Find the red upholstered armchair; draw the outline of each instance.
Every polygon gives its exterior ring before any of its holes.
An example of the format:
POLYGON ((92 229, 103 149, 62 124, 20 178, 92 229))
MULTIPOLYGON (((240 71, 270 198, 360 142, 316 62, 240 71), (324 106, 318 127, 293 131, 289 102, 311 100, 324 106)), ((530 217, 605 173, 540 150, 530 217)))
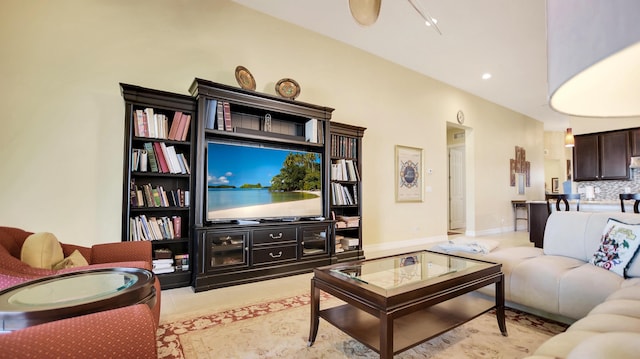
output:
MULTIPOLYGON (((78 250, 88 262, 89 266, 76 267, 58 270, 35 268, 28 265, 20 260, 22 246, 27 237, 33 233, 16 228, 6 227, 0 227, 0 290, 30 280, 46 276, 94 268, 131 267, 152 270, 152 250, 151 243, 146 241, 126 242, 119 242, 93 245, 91 248, 61 243, 63 251, 65 257, 70 255, 73 251, 78 250)), ((159 322, 161 297, 160 292, 160 284, 157 276, 155 280, 156 298, 156 304, 152 310, 156 327, 159 322)))
POLYGON ((157 359, 156 329, 155 320, 151 311, 145 303, 132 306, 129 306, 51 322, 26 328, 9 333, 0 334, 0 358, 10 358, 14 359, 29 358, 118 358, 157 359))

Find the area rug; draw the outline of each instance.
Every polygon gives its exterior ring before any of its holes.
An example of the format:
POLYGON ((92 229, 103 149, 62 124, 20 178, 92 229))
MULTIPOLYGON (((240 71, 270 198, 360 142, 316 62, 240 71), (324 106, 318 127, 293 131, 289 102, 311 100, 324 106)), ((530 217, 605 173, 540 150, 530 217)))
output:
MULTIPOLYGON (((160 324, 157 335, 159 358, 173 359, 272 358, 377 358, 379 355, 321 319, 317 337, 313 346, 307 347, 310 318, 310 295, 304 294, 288 298, 243 307, 180 321, 160 324)), ((508 338, 500 334, 494 312, 489 312, 440 336, 399 354, 394 358, 431 358, 435 359, 454 358, 522 358, 529 355, 548 338, 565 330, 565 325, 545 320, 523 312, 509 309, 506 311, 508 338)), ((322 293, 322 308, 342 303, 336 299, 322 293)))

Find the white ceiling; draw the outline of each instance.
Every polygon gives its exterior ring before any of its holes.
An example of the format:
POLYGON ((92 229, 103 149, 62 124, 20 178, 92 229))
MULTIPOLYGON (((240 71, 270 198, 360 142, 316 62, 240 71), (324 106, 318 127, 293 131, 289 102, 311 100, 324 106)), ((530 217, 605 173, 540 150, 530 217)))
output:
POLYGON ((546 130, 563 130, 569 126, 569 117, 551 110, 548 106, 546 48, 546 0, 417 0, 430 15, 437 19, 442 35, 425 25, 422 19, 407 0, 382 0, 380 14, 376 23, 368 27, 358 25, 351 16, 347 0, 232 0, 245 6, 348 44, 445 83, 543 122, 546 130), (481 75, 486 72, 492 73, 492 79, 482 80, 481 75))

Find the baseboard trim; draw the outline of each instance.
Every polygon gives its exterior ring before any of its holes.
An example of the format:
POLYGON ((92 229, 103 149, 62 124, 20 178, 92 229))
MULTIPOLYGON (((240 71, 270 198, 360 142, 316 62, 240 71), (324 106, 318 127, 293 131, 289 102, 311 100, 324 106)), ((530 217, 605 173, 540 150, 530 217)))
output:
POLYGON ((440 235, 426 238, 420 238, 376 244, 363 245, 363 249, 367 258, 375 258, 390 255, 399 254, 416 250, 429 249, 434 244, 440 242, 447 241, 447 235, 440 235))

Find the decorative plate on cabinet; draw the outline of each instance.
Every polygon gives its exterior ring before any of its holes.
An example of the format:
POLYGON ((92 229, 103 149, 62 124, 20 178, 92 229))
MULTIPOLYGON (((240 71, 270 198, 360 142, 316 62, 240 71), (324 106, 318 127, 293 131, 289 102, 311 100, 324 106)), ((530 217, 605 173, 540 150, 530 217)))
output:
POLYGON ((235 76, 238 83, 243 89, 254 90, 256 89, 256 85, 255 80, 253 76, 248 69, 242 66, 237 66, 235 70, 235 76))
POLYGON ((285 98, 291 99, 295 99, 300 93, 300 87, 298 83, 294 80, 289 78, 285 78, 278 81, 275 86, 276 92, 281 96, 285 98))

